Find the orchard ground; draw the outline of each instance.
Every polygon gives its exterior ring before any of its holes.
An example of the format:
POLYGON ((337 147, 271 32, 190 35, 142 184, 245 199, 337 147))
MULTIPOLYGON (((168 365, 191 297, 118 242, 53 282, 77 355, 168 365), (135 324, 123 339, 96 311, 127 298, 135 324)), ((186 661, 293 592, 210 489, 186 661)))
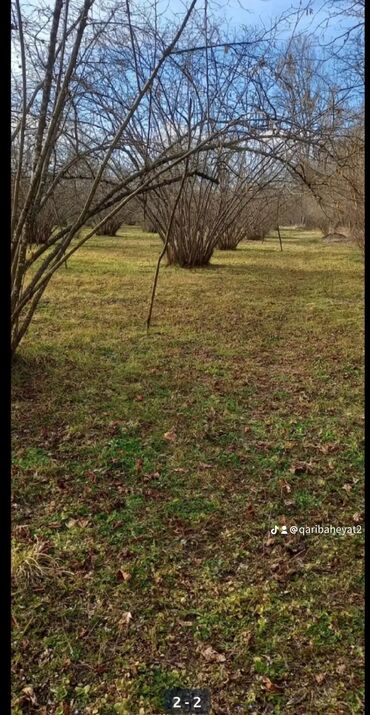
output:
POLYGON ((264 242, 242 243, 236 251, 216 251, 208 269, 161 268, 152 326, 147 336, 145 325, 155 265, 161 245, 157 236, 124 227, 116 238, 99 237, 86 244, 52 280, 13 367, 13 714, 66 715, 161 715, 164 689, 175 686, 211 688, 213 714, 266 713, 301 715, 362 713, 363 655, 362 645, 363 535, 270 534, 275 525, 361 526, 363 513, 363 259, 355 246, 323 243, 317 232, 283 230, 283 253, 274 234, 264 242))

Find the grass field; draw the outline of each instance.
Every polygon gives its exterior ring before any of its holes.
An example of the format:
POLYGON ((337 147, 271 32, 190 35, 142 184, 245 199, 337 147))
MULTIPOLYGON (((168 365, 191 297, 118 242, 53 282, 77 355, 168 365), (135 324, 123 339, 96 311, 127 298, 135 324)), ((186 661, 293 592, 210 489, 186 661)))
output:
POLYGON ((362 535, 270 534, 274 525, 307 525, 362 526, 363 507, 363 260, 354 247, 322 244, 317 233, 283 231, 284 252, 275 238, 240 246, 236 252, 216 252, 209 268, 190 270, 162 267, 150 335, 146 334, 145 323, 154 269, 160 246, 157 237, 131 229, 119 237, 93 239, 53 278, 13 368, 13 714, 64 715, 161 715, 164 689, 174 686, 210 687, 214 714, 254 713, 342 715, 363 713, 362 593, 363 589, 362 535))

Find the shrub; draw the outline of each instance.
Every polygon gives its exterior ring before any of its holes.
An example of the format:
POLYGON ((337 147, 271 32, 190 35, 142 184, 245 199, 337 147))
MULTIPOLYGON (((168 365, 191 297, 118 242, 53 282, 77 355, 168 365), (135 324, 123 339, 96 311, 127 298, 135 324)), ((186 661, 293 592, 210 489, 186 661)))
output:
POLYGON ((107 219, 96 231, 96 235, 101 236, 115 236, 118 230, 122 224, 122 218, 120 217, 114 216, 107 219))

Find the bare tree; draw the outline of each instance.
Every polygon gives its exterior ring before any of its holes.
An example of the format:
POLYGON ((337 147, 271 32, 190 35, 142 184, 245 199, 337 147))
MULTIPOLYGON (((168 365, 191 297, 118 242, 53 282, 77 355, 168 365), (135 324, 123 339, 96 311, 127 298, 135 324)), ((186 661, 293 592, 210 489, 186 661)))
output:
POLYGON ((99 84, 95 93, 86 85, 90 66, 99 54, 110 31, 113 20, 117 20, 129 38, 132 28, 129 13, 119 16, 120 7, 108 6, 105 11, 92 0, 76 3, 56 0, 51 12, 47 6, 32 11, 27 7, 21 8, 20 0, 14 0, 15 49, 21 72, 13 72, 13 168, 12 258, 12 350, 15 351, 29 325, 37 305, 52 275, 78 247, 99 229, 99 225, 72 244, 82 226, 101 211, 110 209, 100 223, 114 216, 133 197, 158 182, 168 165, 175 165, 182 160, 184 152, 161 154, 154 160, 125 172, 125 178, 119 182, 112 179, 112 166, 120 159, 126 131, 168 57, 174 49, 188 22, 195 5, 194 0, 167 45, 159 40, 156 61, 147 74, 146 81, 133 91, 128 80, 126 88, 126 110, 116 125, 109 124, 110 108, 105 105, 104 122, 96 118, 96 99, 102 94, 99 84), (77 216, 68 216, 67 225, 58 228, 35 250, 28 250, 33 222, 59 189, 69 181, 88 181, 88 189, 77 216), (98 195, 98 188, 105 185, 106 189, 103 200, 98 195), (45 27, 50 29, 48 38, 45 27))
POLYGON ((272 158, 268 159, 257 156, 247 162, 237 185, 229 187, 229 191, 223 190, 220 198, 223 203, 230 202, 232 210, 227 213, 225 218, 221 237, 217 246, 222 250, 235 250, 242 240, 263 240, 269 231, 276 225, 277 207, 276 200, 277 192, 281 192, 280 186, 277 182, 282 170, 281 164, 272 158))
MULTIPOLYGON (((176 29, 158 17, 157 3, 145 7, 130 0, 120 3, 113 0, 55 0, 31 6, 24 0, 13 0, 12 125, 11 320, 13 353, 27 331, 36 308, 52 276, 80 246, 115 217, 124 218, 127 204, 140 201, 145 221, 150 218, 167 245, 167 258, 186 266, 208 263, 216 244, 231 230, 233 212, 246 197, 235 189, 220 197, 220 164, 230 152, 238 152, 276 162, 308 185, 307 170, 315 171, 344 153, 353 185, 354 168, 349 169, 351 131, 355 125, 343 122, 343 111, 355 105, 350 83, 354 70, 347 57, 346 83, 338 88, 312 54, 309 43, 290 40, 282 51, 278 38, 278 22, 269 30, 244 30, 238 35, 227 35, 192 1, 176 29), (188 167, 179 200, 174 185, 183 181, 185 161, 188 167), (187 111, 191 105, 191 123, 187 111)), ((354 201, 361 202, 361 186, 354 201)))
MULTIPOLYGON (((217 56, 226 56, 223 37, 219 43, 215 28, 205 39, 203 19, 199 30, 197 17, 190 26, 197 0, 192 1, 177 28, 160 27, 156 4, 144 10, 127 1, 124 5, 108 0, 103 4, 95 0, 55 0, 52 6, 42 2, 34 7, 21 0, 13 0, 12 134, 12 293, 11 297, 12 347, 13 353, 25 334, 44 291, 56 270, 108 220, 114 217, 134 198, 181 180, 181 165, 188 156, 217 147, 220 141, 245 113, 238 78, 246 66, 258 63, 242 49, 249 43, 243 42, 233 61, 221 63, 217 56), (50 202, 57 211, 57 224, 51 234, 35 247, 32 238, 33 226, 50 202), (181 104, 177 103, 176 119, 171 114, 181 93, 193 103, 193 132, 191 146, 187 146, 186 117, 181 118, 181 104), (221 81, 236 83, 227 102, 225 91, 218 96, 221 81), (90 231, 80 233, 81 227, 94 221, 99 218, 90 231), (212 56, 215 70, 212 76, 209 70, 212 56), (68 199, 72 189, 76 198, 70 203, 68 199), (185 46, 178 46, 180 38, 184 38, 185 46), (239 101, 242 110, 234 113, 239 101)), ((235 131, 232 142, 240 141, 235 131)), ((260 40, 266 45, 267 36, 260 40)))

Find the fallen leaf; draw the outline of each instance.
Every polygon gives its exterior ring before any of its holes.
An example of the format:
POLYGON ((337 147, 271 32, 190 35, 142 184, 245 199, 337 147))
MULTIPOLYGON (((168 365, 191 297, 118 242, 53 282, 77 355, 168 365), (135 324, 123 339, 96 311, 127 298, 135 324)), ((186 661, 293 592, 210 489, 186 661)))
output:
POLYGON ((123 613, 120 619, 117 624, 118 629, 121 630, 127 627, 132 619, 132 615, 131 612, 127 612, 123 613))
POLYGON ((162 436, 168 441, 175 441, 177 436, 175 430, 174 432, 174 428, 171 428, 173 429, 167 432, 162 436))
POLYGON ((121 569, 119 569, 116 574, 116 577, 118 581, 122 581, 126 582, 130 580, 131 578, 131 574, 121 569))
POLYGON ((77 524, 77 520, 72 518, 66 523, 67 528, 72 528, 77 524))
POLYGON ((37 699, 32 686, 25 686, 22 690, 21 692, 23 699, 29 702, 33 705, 37 705, 37 699))
POLYGON ((212 662, 225 662, 226 660, 226 656, 217 652, 210 646, 205 649, 201 651, 201 654, 207 661, 212 662))
POLYGON ((84 528, 89 524, 90 520, 87 516, 86 518, 82 518, 77 521, 78 525, 82 528, 84 528))
POLYGON ((145 473, 143 476, 143 480, 146 481, 151 481, 160 478, 160 474, 159 472, 155 472, 153 473, 145 473))
POLYGON ((327 445, 317 445, 317 449, 323 454, 327 454, 329 451, 329 449, 327 445))
POLYGON ((262 679, 265 689, 269 691, 270 692, 278 692, 283 690, 282 686, 280 686, 274 683, 266 676, 265 675, 262 679))
POLYGON ((324 682, 324 681, 326 677, 326 673, 320 673, 315 675, 315 680, 319 686, 320 685, 324 682))
POLYGON ((348 493, 352 490, 352 486, 349 484, 344 484, 342 488, 348 493))
POLYGON ((313 470, 313 465, 311 462, 307 462, 299 461, 301 462, 297 462, 291 466, 290 471, 290 472, 294 474, 307 473, 311 473, 315 470, 313 470))

